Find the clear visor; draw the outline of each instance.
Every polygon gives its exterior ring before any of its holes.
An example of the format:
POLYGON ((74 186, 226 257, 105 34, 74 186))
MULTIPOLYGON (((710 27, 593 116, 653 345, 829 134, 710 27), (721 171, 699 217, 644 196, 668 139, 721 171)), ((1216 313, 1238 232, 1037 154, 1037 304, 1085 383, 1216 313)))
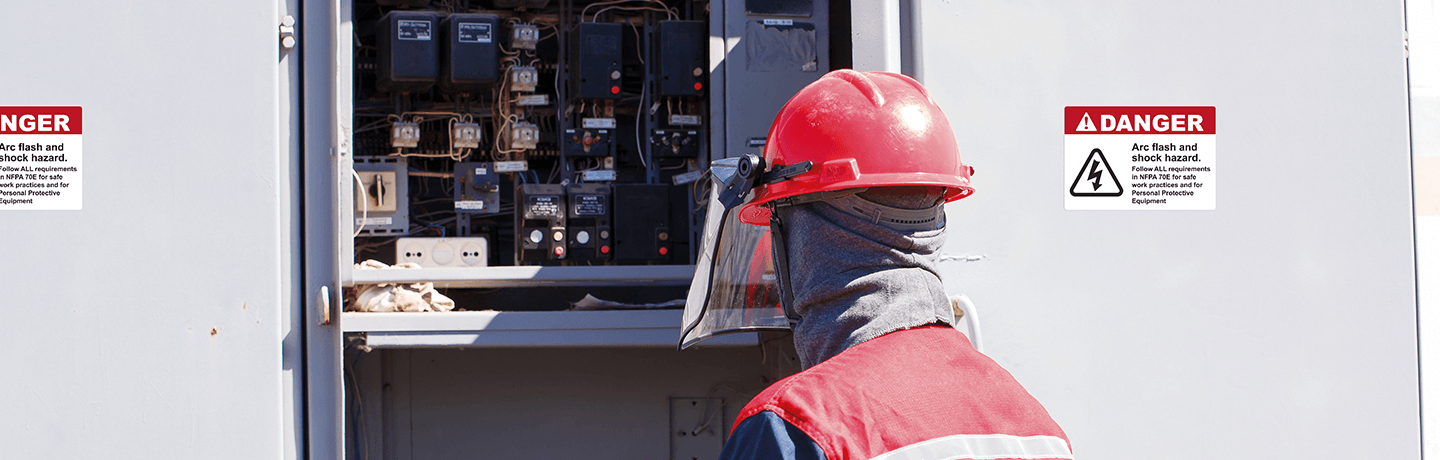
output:
POLYGON ((746 224, 738 221, 739 207, 727 209, 719 201, 719 194, 734 176, 736 162, 727 159, 712 162, 709 200, 701 250, 698 256, 696 271, 686 300, 680 348, 684 349, 708 338, 728 333, 771 330, 788 331, 790 326, 780 302, 780 295, 772 253, 769 227, 746 224))

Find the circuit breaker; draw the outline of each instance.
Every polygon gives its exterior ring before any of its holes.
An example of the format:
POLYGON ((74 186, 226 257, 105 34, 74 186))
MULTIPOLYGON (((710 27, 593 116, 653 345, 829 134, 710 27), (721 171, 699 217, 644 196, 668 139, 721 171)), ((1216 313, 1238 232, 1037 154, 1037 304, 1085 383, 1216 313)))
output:
POLYGON ((572 63, 577 97, 591 99, 619 99, 622 86, 621 49, 623 28, 621 24, 591 22, 578 24, 574 32, 573 59, 572 63))
POLYGON ((659 95, 664 96, 696 96, 702 94, 708 78, 707 69, 709 65, 706 47, 709 36, 706 23, 701 21, 660 21, 658 38, 659 82, 659 95))
POLYGON ((568 255, 573 260, 607 260, 613 258, 611 226, 611 185, 601 183, 580 183, 567 185, 568 205, 567 225, 568 233, 568 255))
POLYGON ((435 83, 439 72, 439 44, 437 37, 438 13, 423 11, 392 11, 381 18, 376 27, 379 55, 377 77, 377 87, 383 91, 417 92, 427 90, 435 83))
POLYGON ((496 40, 498 16, 491 14, 457 13, 446 17, 440 24, 442 57, 439 84, 442 90, 451 93, 474 93, 489 88, 498 77, 498 44, 496 40))
POLYGON ((669 184, 614 184, 616 258, 622 260, 634 260, 657 261, 669 260, 671 232, 669 218, 669 184))
POLYGON ((567 236, 566 219, 567 214, 566 191, 565 186, 553 184, 521 184, 514 193, 517 206, 515 227, 516 231, 516 265, 528 265, 565 259, 567 255, 566 240, 567 236))

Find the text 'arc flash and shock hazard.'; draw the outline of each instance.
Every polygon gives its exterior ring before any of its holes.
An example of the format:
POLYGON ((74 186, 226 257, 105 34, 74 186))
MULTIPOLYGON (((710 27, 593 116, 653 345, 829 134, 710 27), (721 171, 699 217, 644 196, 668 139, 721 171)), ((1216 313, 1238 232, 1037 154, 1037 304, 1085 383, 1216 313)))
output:
POLYGON ((80 210, 82 206, 82 193, 81 144, 82 126, 81 107, 12 107, 0 107, 0 210, 80 210))
POLYGON ((1214 106, 1073 106, 1065 108, 1064 197, 1066 210, 1214 210, 1216 201, 1216 111, 1214 106))

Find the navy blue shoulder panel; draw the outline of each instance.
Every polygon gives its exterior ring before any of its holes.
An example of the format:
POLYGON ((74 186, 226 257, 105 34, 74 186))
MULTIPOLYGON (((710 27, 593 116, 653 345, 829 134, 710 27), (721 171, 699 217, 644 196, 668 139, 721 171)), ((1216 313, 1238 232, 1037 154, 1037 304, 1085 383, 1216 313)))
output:
POLYGON ((720 460, 740 460, 744 459, 765 460, 824 460, 825 456, 822 450, 808 435, 770 411, 761 411, 743 420, 731 434, 720 456, 720 460))

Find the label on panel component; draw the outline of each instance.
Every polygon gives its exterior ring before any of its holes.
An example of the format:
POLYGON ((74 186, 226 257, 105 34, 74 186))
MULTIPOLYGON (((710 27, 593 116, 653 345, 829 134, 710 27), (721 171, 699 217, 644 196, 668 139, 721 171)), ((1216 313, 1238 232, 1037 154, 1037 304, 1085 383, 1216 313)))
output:
POLYGON ((521 95, 516 100, 516 104, 520 106, 544 106, 549 104, 548 94, 536 94, 532 95, 521 95))
POLYGON ((696 115, 670 115, 670 124, 675 125, 701 125, 700 117, 696 115))
POLYGON ((613 118, 584 118, 582 121, 582 128, 591 129, 603 128, 612 129, 616 128, 616 120, 613 118))
POLYGON ((368 218, 356 218, 356 226, 374 226, 393 225, 393 217, 370 217, 368 218))
POLYGON ((576 216, 596 216, 605 215, 607 206, 604 195, 578 195, 572 204, 576 216))
POLYGON ((82 133, 81 106, 61 107, 0 107, 0 210, 82 210, 82 133))
POLYGON ((481 167, 478 167, 474 168, 474 175, 479 176, 483 176, 488 174, 487 168, 481 167))
POLYGON ((590 170, 583 172, 583 178, 587 181, 612 181, 616 180, 616 172, 613 170, 590 170))
POLYGON ((784 26, 789 26, 793 25, 793 20, 787 19, 764 19, 762 24, 769 26, 777 26, 775 25, 784 26))
POLYGON ((492 43, 491 23, 462 23, 459 23, 458 41, 462 43, 492 43))
POLYGON ((706 171, 702 170, 697 170, 681 174, 676 175, 672 177, 673 185, 681 185, 694 182, 700 179, 706 171))
POLYGON ((401 40, 406 40, 427 41, 431 40, 431 22, 427 20, 399 20, 397 23, 397 38, 401 40))
POLYGON ((495 163, 495 172, 515 172, 528 170, 528 164, 524 161, 500 161, 495 163))
POLYGON ((485 201, 455 201, 455 209, 460 210, 480 211, 485 209, 485 201))
POLYGON ((552 196, 533 196, 528 198, 528 209, 531 214, 537 216, 555 216, 559 214, 559 201, 558 197, 552 196))
POLYGON ((1132 107, 1065 107, 1064 200, 1066 210, 1214 210, 1216 206, 1216 143, 1215 106, 1170 107, 1154 106, 1132 107))

